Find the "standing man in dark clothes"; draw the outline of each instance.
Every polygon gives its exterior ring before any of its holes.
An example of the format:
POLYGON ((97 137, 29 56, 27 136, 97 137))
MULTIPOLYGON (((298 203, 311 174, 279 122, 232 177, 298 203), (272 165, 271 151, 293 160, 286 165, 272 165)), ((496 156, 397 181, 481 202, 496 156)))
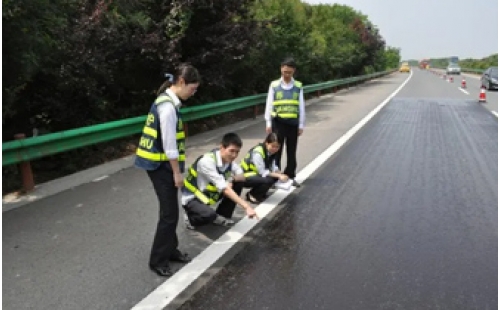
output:
MULTIPOLYGON (((303 132, 305 121, 305 106, 302 83, 293 78, 296 68, 295 61, 291 58, 287 58, 281 64, 281 78, 271 82, 267 98, 265 116, 267 133, 276 132, 282 146, 286 145, 287 165, 283 172, 293 181, 293 185, 299 188, 300 184, 295 179, 297 163, 296 157, 298 138, 303 132)), ((281 170, 281 158, 282 148, 276 153, 276 163, 281 170)))

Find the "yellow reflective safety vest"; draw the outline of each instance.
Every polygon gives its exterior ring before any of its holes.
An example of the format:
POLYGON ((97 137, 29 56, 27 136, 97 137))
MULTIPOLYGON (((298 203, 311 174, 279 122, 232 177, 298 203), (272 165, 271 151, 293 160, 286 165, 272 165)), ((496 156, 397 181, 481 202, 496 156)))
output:
MULTIPOLYGON (((213 159, 215 163, 217 163, 216 154, 217 149, 215 149, 210 152, 203 155, 197 158, 195 162, 189 167, 186 178, 184 180, 184 186, 183 190, 193 193, 198 200, 207 205, 213 205, 217 203, 222 198, 222 194, 214 184, 210 182, 205 189, 201 190, 198 186, 198 173, 197 168, 199 160, 203 157, 207 156, 213 159)), ((218 173, 222 175, 227 180, 231 177, 232 173, 232 164, 229 164, 225 170, 221 170, 217 167, 218 173)))
POLYGON ((267 151, 264 144, 260 143, 249 150, 249 151, 242 160, 240 164, 244 172, 244 177, 249 177, 259 175, 258 170, 253 161, 252 156, 253 153, 256 152, 263 158, 266 169, 270 170, 270 167, 274 156, 268 156, 267 151))
MULTIPOLYGON (((145 125, 136 152, 135 166, 147 170, 154 170, 158 168, 161 163, 169 160, 164 151, 161 135, 160 123, 158 111, 158 106, 161 104, 170 104, 174 105, 173 99, 164 93, 157 97, 157 98, 152 105, 147 117, 145 125)), ((185 134, 182 119, 179 111, 176 107, 175 110, 177 115, 176 134, 176 139, 179 155, 178 159, 181 172, 184 172, 185 152, 185 134)))
POLYGON ((300 92, 302 88, 302 83, 298 81, 294 81, 292 88, 287 90, 283 89, 281 84, 281 80, 276 80, 271 83, 271 86, 274 92, 274 100, 272 106, 272 110, 271 115, 273 118, 277 118, 289 124, 294 125, 298 125, 300 109, 299 108, 299 98, 300 92))

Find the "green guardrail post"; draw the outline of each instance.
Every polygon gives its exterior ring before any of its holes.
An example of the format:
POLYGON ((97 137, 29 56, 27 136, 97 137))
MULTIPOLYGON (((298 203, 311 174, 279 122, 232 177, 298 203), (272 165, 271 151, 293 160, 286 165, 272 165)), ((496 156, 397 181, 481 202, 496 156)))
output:
MULTIPOLYGON (((29 161, 21 161, 23 162, 19 162, 18 166, 21 174, 22 180, 22 185, 24 192, 28 192, 33 190, 35 186, 34 179, 30 163, 29 161)), ((14 135, 15 140, 22 140, 26 138, 25 134, 21 133, 14 135)))

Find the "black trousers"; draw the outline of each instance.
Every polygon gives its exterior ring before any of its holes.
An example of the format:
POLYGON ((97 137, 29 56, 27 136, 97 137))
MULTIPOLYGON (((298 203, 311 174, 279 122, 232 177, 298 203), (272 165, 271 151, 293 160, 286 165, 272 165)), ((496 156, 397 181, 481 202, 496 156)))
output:
MULTIPOLYGON (((188 202, 188 203, 184 208, 192 226, 201 226, 212 223, 218 215, 220 215, 227 218, 231 218, 234 212, 235 206, 236 208, 236 203, 227 197, 224 196, 218 206, 216 210, 215 210, 209 205, 203 203, 196 198, 188 202)), ((232 188, 235 193, 239 195, 241 194, 243 187, 243 182, 234 182, 232 188)))
POLYGON ((247 178, 244 183, 244 187, 252 189, 249 192, 254 198, 259 199, 263 198, 272 186, 278 179, 274 177, 269 176, 263 177, 259 175, 258 175, 247 178))
POLYGON ((178 248, 178 240, 176 232, 179 217, 178 194, 178 190, 175 186, 172 169, 169 163, 167 162, 161 164, 158 169, 151 171, 147 171, 148 175, 152 182, 159 201, 159 217, 150 255, 149 265, 153 267, 165 267, 169 265, 169 259, 179 254, 178 248))
POLYGON ((276 154, 276 162, 277 166, 281 169, 281 160, 283 147, 286 145, 287 165, 283 173, 287 175, 290 178, 295 178, 297 163, 296 156, 298 137, 298 125, 291 125, 284 122, 274 117, 272 121, 272 126, 273 132, 278 134, 279 141, 282 146, 276 154))

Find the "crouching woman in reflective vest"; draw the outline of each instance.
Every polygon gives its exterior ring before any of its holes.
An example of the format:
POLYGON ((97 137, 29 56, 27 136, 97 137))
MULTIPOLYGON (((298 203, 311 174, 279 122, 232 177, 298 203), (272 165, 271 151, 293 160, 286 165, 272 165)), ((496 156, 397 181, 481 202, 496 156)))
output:
POLYGON ((218 225, 229 226, 235 224, 231 218, 233 214, 236 204, 240 205, 245 211, 248 218, 258 218, 256 212, 247 202, 240 198, 244 180, 243 171, 234 161, 237 157, 242 146, 242 142, 238 135, 234 133, 227 133, 223 137, 219 147, 199 157, 188 170, 182 191, 182 204, 186 212, 185 224, 188 229, 193 229, 197 226, 201 226, 211 223, 218 225))
POLYGON ((178 195, 178 189, 183 186, 183 176, 185 160, 185 136, 182 119, 179 111, 181 104, 180 99, 185 100, 189 98, 195 93, 200 82, 200 76, 197 70, 192 65, 183 64, 178 67, 175 75, 167 75, 168 80, 158 90, 158 96, 151 107, 139 143, 136 153, 135 166, 146 170, 151 181, 159 201, 159 218, 150 254, 149 265, 150 269, 161 276, 171 276, 172 272, 169 266, 170 261, 188 262, 190 258, 178 250, 178 241, 176 230, 179 216, 178 195))
POLYGON ((245 180, 244 187, 248 187, 252 188, 246 195, 247 200, 253 203, 259 203, 265 200, 267 192, 277 180, 284 182, 288 181, 288 176, 280 172, 276 162, 275 157, 281 146, 279 139, 276 133, 269 133, 264 142, 259 144, 251 149, 241 161, 241 166, 244 171, 245 180))

